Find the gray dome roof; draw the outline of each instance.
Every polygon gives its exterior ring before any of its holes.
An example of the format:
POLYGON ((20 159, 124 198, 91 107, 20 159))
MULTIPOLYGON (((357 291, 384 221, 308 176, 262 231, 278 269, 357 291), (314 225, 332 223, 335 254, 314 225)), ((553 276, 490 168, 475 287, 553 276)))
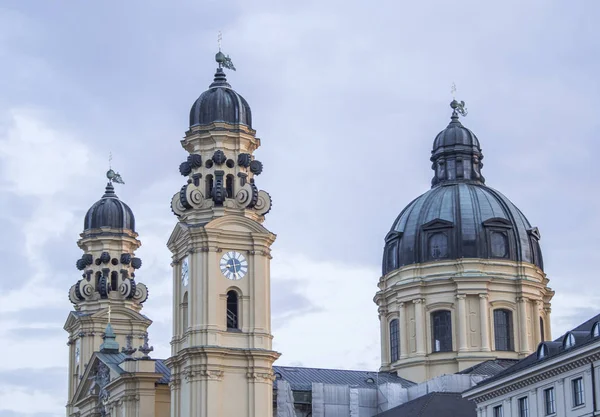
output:
POLYGON ((129 206, 120 200, 115 193, 113 185, 109 182, 106 187, 105 193, 100 200, 93 204, 86 214, 84 222, 84 231, 103 227, 107 227, 121 229, 128 229, 135 232, 135 220, 134 215, 129 206))
POLYGON ((207 91, 203 92, 193 105, 190 112, 190 126, 209 124, 216 121, 225 122, 232 124, 241 124, 252 128, 252 120, 250 107, 246 100, 234 90, 228 82, 222 68, 218 68, 213 82, 207 91))
POLYGON ((455 106, 459 104, 454 101, 451 105, 454 109, 451 122, 446 129, 438 134, 434 141, 431 159, 435 173, 432 182, 432 189, 411 202, 399 215, 385 239, 383 262, 383 274, 407 265, 447 259, 474 258, 488 259, 493 258, 527 262, 544 269, 539 243, 540 235, 537 228, 532 227, 521 211, 507 198, 499 192, 485 185, 485 180, 481 173, 483 155, 477 137, 459 122, 455 106))

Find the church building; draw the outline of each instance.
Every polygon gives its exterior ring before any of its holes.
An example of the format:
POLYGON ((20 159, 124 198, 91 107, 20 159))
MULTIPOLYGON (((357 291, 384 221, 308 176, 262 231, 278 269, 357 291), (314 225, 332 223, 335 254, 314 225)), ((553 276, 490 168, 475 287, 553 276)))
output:
POLYGON ((133 210, 116 196, 114 185, 121 177, 110 169, 104 195, 88 210, 78 244, 84 254, 75 263, 81 275, 68 292, 74 307, 64 327, 68 334, 69 364, 68 417, 213 417, 372 416, 420 398, 444 384, 447 396, 435 400, 461 402, 457 394, 502 371, 536 351, 539 344, 550 339, 550 303, 553 295, 544 272, 539 232, 507 197, 486 185, 482 172, 483 151, 475 134, 461 124, 460 116, 466 114, 464 102, 452 101, 450 124, 435 137, 430 159, 434 173, 431 189, 411 202, 398 216, 384 240, 382 271, 374 301, 379 309, 382 366, 378 372, 275 366, 280 354, 272 349, 270 263, 272 246, 276 236, 263 225, 272 205, 269 193, 258 188, 264 165, 253 156, 261 143, 253 128, 250 104, 227 82, 225 69, 232 68, 231 60, 219 50, 214 80, 192 105, 188 128, 180 145, 190 154, 179 166, 183 186, 175 191, 170 206, 178 221, 167 243, 171 253, 173 294, 171 356, 163 360, 151 358, 148 329, 152 321, 140 312, 150 292, 137 276, 143 262, 134 253, 140 247, 133 210))

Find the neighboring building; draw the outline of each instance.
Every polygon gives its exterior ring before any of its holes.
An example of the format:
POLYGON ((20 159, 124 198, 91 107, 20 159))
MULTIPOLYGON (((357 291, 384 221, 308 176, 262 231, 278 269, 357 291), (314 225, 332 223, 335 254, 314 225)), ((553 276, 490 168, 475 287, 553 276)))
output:
POLYGON ((171 357, 163 361, 149 358, 148 331, 151 320, 140 313, 149 291, 136 277, 143 262, 133 254, 140 247, 133 211, 115 195, 113 184, 121 178, 110 169, 105 194, 87 212, 79 245, 84 253, 75 265, 83 274, 68 294, 74 307, 65 325, 70 345, 68 417, 189 417, 271 417, 320 417, 371 416, 389 410, 390 416, 408 415, 418 408, 424 416, 441 409, 443 401, 472 412, 471 404, 455 395, 501 372, 533 351, 538 343, 550 337, 550 302, 553 295, 544 272, 538 232, 505 196, 486 186, 481 171, 483 157, 477 137, 460 123, 458 113, 464 113, 464 103, 452 102, 451 124, 435 138, 431 159, 435 173, 431 190, 414 200, 403 210, 385 239, 383 272, 375 298, 381 322, 382 363, 379 372, 355 371, 272 366, 280 354, 272 350, 270 272, 271 248, 276 236, 262 225, 271 207, 270 195, 256 186, 264 165, 252 155, 261 144, 253 128, 250 105, 228 83, 223 68, 230 68, 230 60, 220 52, 215 56, 219 65, 213 82, 191 107, 189 127, 181 144, 189 155, 179 168, 186 184, 172 197, 171 208, 179 220, 167 244, 172 254, 173 280, 173 326, 171 357))
POLYGON ((475 406, 473 402, 463 399, 459 393, 435 392, 423 396, 413 401, 401 405, 379 414, 375 417, 475 417, 475 406))
POLYGON ((596 415, 600 408, 600 315, 597 315, 556 340, 540 343, 536 352, 506 370, 466 391, 463 397, 476 403, 478 417, 586 416, 596 415))

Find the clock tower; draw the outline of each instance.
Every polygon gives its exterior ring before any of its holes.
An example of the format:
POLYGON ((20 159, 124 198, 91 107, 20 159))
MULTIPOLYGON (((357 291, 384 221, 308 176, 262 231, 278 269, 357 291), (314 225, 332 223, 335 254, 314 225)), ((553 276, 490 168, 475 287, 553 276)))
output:
POLYGON ((190 115, 190 127, 181 143, 189 155, 179 168, 187 183, 173 196, 171 206, 178 222, 168 242, 173 262, 173 318, 172 357, 166 362, 171 370, 171 417, 225 417, 234 416, 263 417, 272 415, 272 364, 280 355, 272 350, 270 300, 270 248, 276 237, 261 224, 271 207, 271 199, 268 193, 257 188, 256 177, 261 174, 263 166, 252 154, 261 145, 252 128, 251 110, 245 99, 232 89, 222 68, 234 69, 230 59, 220 52, 216 56, 218 66, 213 83, 193 104, 190 115))

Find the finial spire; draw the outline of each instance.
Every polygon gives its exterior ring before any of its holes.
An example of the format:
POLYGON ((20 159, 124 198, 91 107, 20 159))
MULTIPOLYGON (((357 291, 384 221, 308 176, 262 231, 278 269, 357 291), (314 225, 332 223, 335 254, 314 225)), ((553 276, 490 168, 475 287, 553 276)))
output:
POLYGON ((110 323, 108 323, 106 327, 105 332, 103 336, 103 342, 100 346, 100 352, 105 353, 119 353, 119 345, 116 339, 116 335, 110 323))
POLYGON ((110 184, 115 183, 121 184, 125 184, 122 178, 119 173, 112 170, 112 152, 110 152, 109 155, 109 169, 106 174, 106 176, 108 179, 110 184))
POLYGON ((458 122, 458 114, 464 117, 468 114, 467 110, 465 106, 465 102, 463 101, 458 102, 455 97, 457 89, 456 85, 453 81, 451 88, 451 92, 453 99, 449 106, 453 109, 452 117, 451 118, 453 122, 458 122))
POLYGON ((222 35, 220 31, 218 33, 218 52, 215 57, 215 59, 219 66, 219 69, 226 68, 235 71, 236 69, 229 55, 226 55, 221 51, 222 35))

